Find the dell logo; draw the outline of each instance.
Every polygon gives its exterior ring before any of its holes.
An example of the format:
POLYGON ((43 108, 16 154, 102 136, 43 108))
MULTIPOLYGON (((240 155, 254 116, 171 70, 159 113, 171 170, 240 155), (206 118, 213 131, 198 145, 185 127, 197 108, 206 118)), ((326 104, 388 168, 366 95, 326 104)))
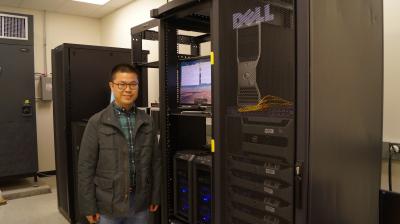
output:
POLYGON ((264 6, 263 11, 263 17, 261 11, 262 11, 262 7, 257 7, 253 12, 251 9, 247 10, 244 14, 240 13, 237 13, 233 14, 233 28, 235 29, 239 28, 243 26, 250 26, 256 24, 256 23, 267 22, 274 20, 274 16, 270 11, 270 5, 268 4, 264 6))
POLYGON ((274 134, 274 129, 266 128, 264 130, 265 135, 266 134, 274 134))

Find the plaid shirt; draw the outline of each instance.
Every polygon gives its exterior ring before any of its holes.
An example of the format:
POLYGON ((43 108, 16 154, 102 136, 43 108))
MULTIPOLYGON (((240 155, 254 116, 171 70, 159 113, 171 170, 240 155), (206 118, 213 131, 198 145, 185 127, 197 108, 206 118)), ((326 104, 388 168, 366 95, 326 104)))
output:
POLYGON ((130 181, 130 186, 134 186, 135 184, 135 174, 136 174, 135 170, 134 151, 135 153, 134 144, 134 135, 133 137, 136 120, 136 117, 135 108, 133 107, 128 111, 120 107, 113 102, 113 107, 116 115, 119 121, 121 128, 128 143, 129 151, 129 157, 130 181))

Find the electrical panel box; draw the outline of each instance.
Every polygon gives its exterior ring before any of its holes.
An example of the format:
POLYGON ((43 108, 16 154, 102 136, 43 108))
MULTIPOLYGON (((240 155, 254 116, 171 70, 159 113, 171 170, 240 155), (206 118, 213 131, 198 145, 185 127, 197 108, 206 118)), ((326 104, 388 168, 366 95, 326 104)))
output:
POLYGON ((41 76, 40 80, 41 86, 41 99, 44 101, 51 101, 52 99, 52 78, 50 77, 45 76, 41 76))

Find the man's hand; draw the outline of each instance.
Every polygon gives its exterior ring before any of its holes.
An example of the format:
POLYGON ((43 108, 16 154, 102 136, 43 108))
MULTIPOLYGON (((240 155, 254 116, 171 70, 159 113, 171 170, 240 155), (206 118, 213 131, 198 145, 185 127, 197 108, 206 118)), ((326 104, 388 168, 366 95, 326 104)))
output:
POLYGON ((95 223, 97 223, 98 222, 100 218, 100 214, 98 213, 94 214, 96 215, 92 215, 86 216, 87 219, 90 224, 95 223))
POLYGON ((159 206, 160 205, 153 205, 153 204, 149 206, 149 211, 153 213, 157 211, 159 206))

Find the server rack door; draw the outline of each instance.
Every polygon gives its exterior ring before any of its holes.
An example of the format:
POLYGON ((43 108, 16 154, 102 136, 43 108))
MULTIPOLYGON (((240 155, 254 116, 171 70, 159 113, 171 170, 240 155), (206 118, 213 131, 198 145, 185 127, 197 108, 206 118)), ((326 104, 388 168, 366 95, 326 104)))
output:
POLYGON ((220 0, 217 9, 220 18, 218 24, 214 24, 214 40, 213 47, 217 53, 215 73, 216 84, 214 90, 216 103, 215 112, 218 133, 216 137, 217 144, 216 155, 216 169, 220 169, 221 180, 216 180, 219 194, 219 208, 216 212, 222 214, 217 223, 294 223, 294 194, 295 140, 295 82, 296 78, 295 67, 295 6, 293 0, 276 1, 240 0, 241 1, 220 0))
POLYGON ((66 104, 66 89, 70 88, 65 83, 66 76, 65 78, 64 68, 67 67, 67 55, 63 49, 52 49, 53 92, 53 110, 54 132, 55 154, 55 159, 57 175, 56 174, 57 184, 57 199, 59 211, 71 222, 71 215, 69 205, 70 193, 68 189, 70 188, 70 178, 68 177, 69 169, 69 160, 67 147, 66 130, 67 125, 66 120, 67 115, 66 104))
POLYGON ((78 166, 77 166, 79 158, 79 153, 82 137, 87 124, 86 122, 72 122, 72 147, 71 151, 72 161, 72 166, 73 174, 72 172, 73 180, 73 203, 70 203, 70 208, 75 212, 71 216, 75 222, 80 222, 85 223, 86 218, 82 215, 79 208, 78 195, 78 166))
POLYGON ((93 114, 102 110, 110 103, 110 90, 108 82, 111 78, 111 71, 114 66, 121 63, 130 64, 130 52, 117 52, 102 50, 79 49, 71 48, 70 51, 70 64, 71 86, 71 121, 79 121, 90 118, 93 114))
POLYGON ((353 223, 374 224, 378 223, 380 178, 381 174, 383 93, 383 0, 357 0, 351 1, 329 0, 311 0, 310 5, 310 111, 309 174, 309 224, 320 224, 353 223))
POLYGON ((36 129, 35 100, 34 85, 34 76, 33 47, 29 46, 0 44, 0 102, 1 106, 0 127, 0 177, 33 174, 37 172, 38 168, 36 129))

